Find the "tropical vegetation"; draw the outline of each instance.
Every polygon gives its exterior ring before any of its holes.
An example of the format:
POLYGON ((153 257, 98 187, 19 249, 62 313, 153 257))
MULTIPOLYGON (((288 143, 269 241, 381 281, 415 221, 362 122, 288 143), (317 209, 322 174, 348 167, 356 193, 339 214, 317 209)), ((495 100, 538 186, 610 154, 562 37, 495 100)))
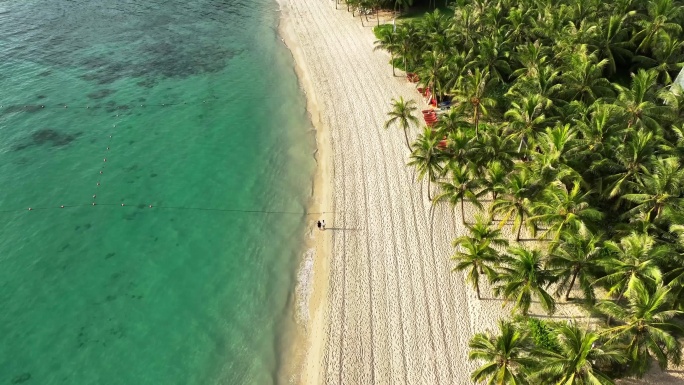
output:
POLYGON ((654 365, 666 368, 680 363, 684 304, 684 127, 684 91, 674 80, 684 64, 684 2, 677 0, 619 0, 611 2, 596 0, 474 0, 449 3, 454 15, 431 11, 421 18, 376 29, 377 47, 389 52, 393 73, 403 70, 440 105, 437 122, 420 126, 416 117, 419 107, 401 98, 393 100, 388 124, 401 128, 419 180, 426 180, 427 197, 436 205, 448 202, 470 231, 454 241, 454 270, 465 274, 478 299, 489 293, 509 305, 514 318, 500 321, 498 331, 476 334, 470 341, 470 357, 481 365, 471 374, 473 382, 493 384, 612 384, 620 377, 641 377, 654 365), (575 301, 601 322, 592 326, 571 322, 548 322, 535 318, 535 312, 553 313, 561 302, 575 301), (472 224, 466 206, 482 212, 472 224), (510 244, 501 236, 510 233, 510 244))

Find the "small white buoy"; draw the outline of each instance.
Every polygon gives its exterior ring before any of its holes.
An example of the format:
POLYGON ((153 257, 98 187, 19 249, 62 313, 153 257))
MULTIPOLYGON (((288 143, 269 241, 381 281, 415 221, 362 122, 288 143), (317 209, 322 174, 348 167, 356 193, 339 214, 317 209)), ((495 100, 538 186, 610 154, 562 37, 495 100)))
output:
POLYGON ((107 161, 105 157, 104 160, 105 163, 107 161))
POLYGON ((122 207, 126 205, 124 204, 123 202, 121 205, 122 207))
POLYGON ((92 206, 95 206, 97 204, 94 202, 93 201, 92 206))
POLYGON ((97 182, 97 186, 100 186, 100 182, 97 182))
POLYGON ((66 104, 64 107, 65 108, 67 108, 66 104))
POLYGON ((103 174, 103 171, 100 171, 100 174, 103 174))
POLYGON ((152 208, 154 206, 150 205, 149 204, 149 208, 152 208))
POLYGON ((27 209, 30 211, 32 211, 32 208, 30 207, 27 209))
POLYGON ((96 198, 96 194, 95 195, 94 193, 93 198, 96 198))
POLYGON ((64 208, 64 205, 61 205, 60 208, 64 208))

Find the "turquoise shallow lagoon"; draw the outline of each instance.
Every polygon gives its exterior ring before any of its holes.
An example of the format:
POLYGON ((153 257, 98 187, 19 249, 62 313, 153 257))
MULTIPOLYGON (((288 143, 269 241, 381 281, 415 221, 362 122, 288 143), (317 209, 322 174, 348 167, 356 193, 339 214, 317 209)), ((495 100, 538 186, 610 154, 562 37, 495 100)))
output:
POLYGON ((0 384, 266 384, 275 382, 283 333, 292 319, 291 293, 307 216, 303 214, 311 188, 314 139, 289 52, 277 36, 278 6, 270 0, 244 1, 25 0, 0 2, 0 164, 0 384))

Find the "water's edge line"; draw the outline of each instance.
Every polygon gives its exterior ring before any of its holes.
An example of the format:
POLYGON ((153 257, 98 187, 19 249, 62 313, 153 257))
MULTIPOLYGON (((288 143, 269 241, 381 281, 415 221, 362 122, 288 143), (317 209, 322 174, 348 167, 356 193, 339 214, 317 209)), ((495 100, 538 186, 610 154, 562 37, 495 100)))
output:
MULTIPOLYGON (((330 173, 331 158, 333 153, 330 141, 330 132, 322 120, 315 88, 309 76, 305 58, 297 43, 296 35, 290 25, 292 21, 287 9, 281 0, 276 0, 280 7, 280 14, 277 32, 293 56, 295 73, 306 98, 306 108, 315 131, 316 149, 314 154, 316 163, 311 195, 307 212, 335 212, 331 196, 333 179, 330 173)), ((301 340, 294 343, 302 345, 304 355, 299 362, 292 362, 291 358, 283 357, 284 362, 295 366, 295 383, 312 385, 321 383, 320 362, 318 358, 322 357, 326 337, 324 331, 326 323, 327 296, 329 281, 329 262, 332 238, 329 232, 320 233, 316 230, 313 237, 306 240, 305 250, 314 249, 313 278, 310 301, 308 305, 310 317, 305 325, 306 333, 301 333, 301 340)), ((298 306, 295 299, 293 307, 298 306)), ((330 217, 328 223, 333 222, 330 217)))

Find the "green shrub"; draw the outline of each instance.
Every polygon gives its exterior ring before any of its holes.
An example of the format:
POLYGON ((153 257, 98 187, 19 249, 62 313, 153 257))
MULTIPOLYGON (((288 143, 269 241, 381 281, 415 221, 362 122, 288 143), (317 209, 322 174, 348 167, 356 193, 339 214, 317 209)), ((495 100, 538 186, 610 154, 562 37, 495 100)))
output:
POLYGON ((560 351, 556 335, 553 330, 545 321, 534 318, 528 318, 526 324, 530 331, 530 335, 535 345, 539 348, 553 351, 560 354, 560 351))

